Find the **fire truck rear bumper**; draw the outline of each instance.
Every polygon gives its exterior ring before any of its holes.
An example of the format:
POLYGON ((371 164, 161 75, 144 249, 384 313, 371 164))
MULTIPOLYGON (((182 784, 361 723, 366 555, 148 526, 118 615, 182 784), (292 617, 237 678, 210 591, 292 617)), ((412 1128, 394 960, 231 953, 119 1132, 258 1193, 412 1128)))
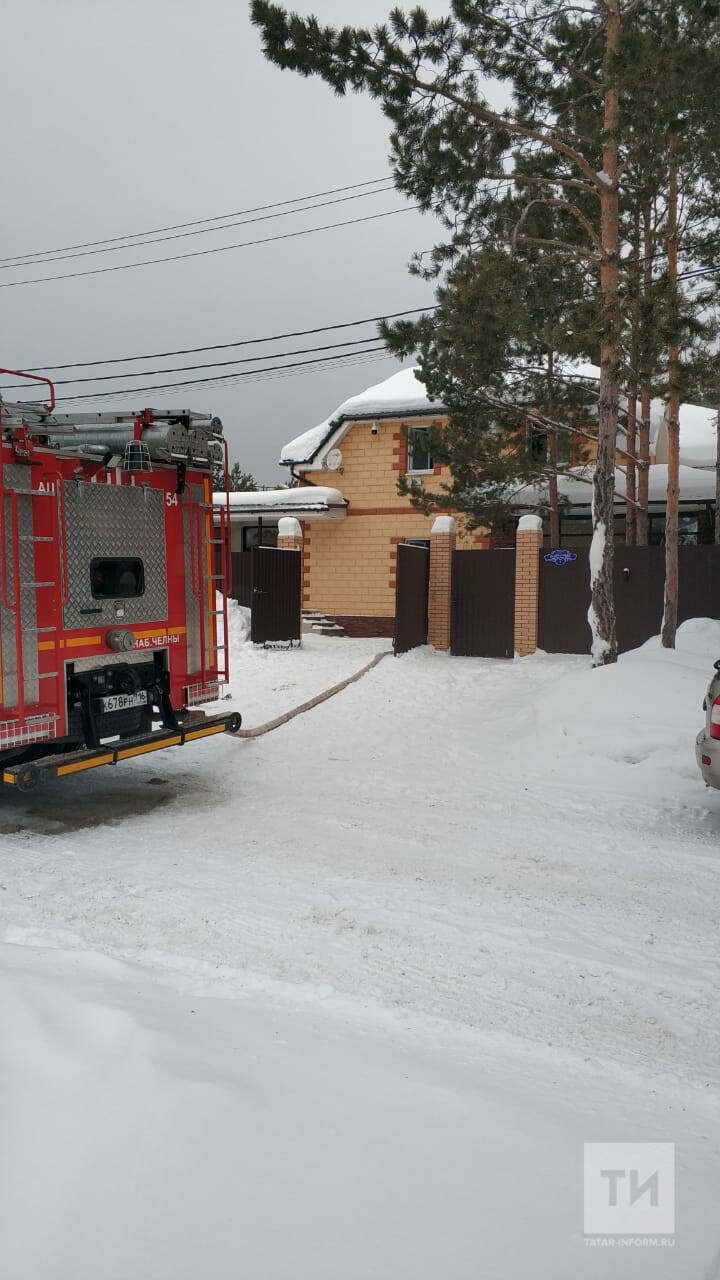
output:
POLYGON ((106 744, 95 750, 83 750, 65 754, 50 755, 29 763, 3 767, 1 777, 3 783, 21 791, 32 791, 45 777, 61 778, 104 765, 113 765, 169 747, 180 746, 225 732, 238 733, 242 720, 239 712, 221 716, 206 717, 201 713, 191 712, 188 720, 175 731, 162 729, 140 736, 119 740, 106 744))

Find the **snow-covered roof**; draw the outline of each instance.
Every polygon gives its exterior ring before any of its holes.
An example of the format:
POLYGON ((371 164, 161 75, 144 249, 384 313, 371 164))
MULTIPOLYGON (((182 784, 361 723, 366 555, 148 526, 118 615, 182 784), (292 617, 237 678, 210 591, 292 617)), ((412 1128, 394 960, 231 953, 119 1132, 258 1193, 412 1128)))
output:
MULTIPOLYGON (((680 407, 680 462, 690 467, 716 467, 716 455, 717 410, 688 403, 680 407)), ((667 463, 667 439, 666 404, 660 399, 656 398, 651 401, 650 422, 650 453, 657 463, 667 463)), ((567 361, 556 366, 556 377, 571 382, 599 384, 600 368, 587 362, 567 361)), ((622 414, 621 419, 621 429, 625 424, 625 413, 627 409, 627 397, 621 397, 622 414)), ((641 408, 638 400, 637 417, 639 423, 641 408)))
MULTIPOLYGON (((344 518, 348 503, 340 491, 334 488, 306 485, 297 487, 275 490, 246 491, 230 492, 231 519, 266 515, 279 516, 289 515, 304 518, 320 517, 340 519, 344 518)), ((216 505, 224 505, 225 495, 220 493, 213 495, 216 505)))
MULTIPOLYGON (((684 502, 696 502, 715 501, 715 474, 703 469, 681 465, 679 469, 680 479, 680 500, 684 502)), ((591 483, 594 470, 592 466, 570 469, 558 478, 558 497, 574 507, 589 505, 592 497, 591 483)), ((666 497, 668 468, 666 464, 652 464, 649 469, 649 503, 665 503, 666 497)), ((547 502, 547 484, 526 486, 513 497, 513 506, 530 508, 547 502)), ((615 505, 622 507, 625 497, 625 476, 623 470, 615 469, 615 505)))
POLYGON ((413 416, 445 411, 442 403, 428 398, 424 384, 418 379, 416 368, 410 367, 401 370, 381 383, 372 386, 341 404, 329 418, 292 440, 281 450, 280 463, 284 465, 306 464, 314 460, 318 453, 344 423, 359 419, 413 416))
MULTIPOLYGON (((314 460, 325 445, 340 437, 343 425, 357 419, 399 417, 446 412, 443 402, 430 400, 415 368, 408 367, 342 403, 329 418, 292 440, 282 449, 280 460, 281 465, 306 465, 314 460)), ((680 412, 680 462, 692 468, 714 468, 716 464, 717 411, 692 404, 682 404, 680 412)), ((667 463, 667 431, 664 401, 654 398, 651 404, 650 433, 650 453, 658 463, 667 463)), ((587 362, 569 361, 558 365, 555 376, 570 381, 599 383, 600 368, 587 362)), ((640 406, 638 402, 638 421, 640 416, 640 406)))
MULTIPOLYGON (((680 461, 688 466, 698 468, 715 468, 716 464, 718 410, 685 403, 680 410, 680 461)), ((663 408, 655 449, 655 455, 658 462, 667 462, 667 429, 663 408)))

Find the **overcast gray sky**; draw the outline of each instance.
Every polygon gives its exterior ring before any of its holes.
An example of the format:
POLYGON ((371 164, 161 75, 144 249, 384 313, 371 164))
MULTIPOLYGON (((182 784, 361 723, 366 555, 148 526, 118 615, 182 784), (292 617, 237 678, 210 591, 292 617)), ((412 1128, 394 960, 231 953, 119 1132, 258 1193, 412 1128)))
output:
MULTIPOLYGON (((388 173, 388 125, 377 105, 364 97, 336 98, 323 83, 276 70, 262 55, 258 33, 250 26, 247 0, 2 0, 3 81, 2 206, 1 258, 209 217, 371 179, 388 173)), ((0 291, 0 364, 13 368, 167 351, 299 330, 421 306, 432 300, 432 287, 409 276, 406 265, 413 250, 429 247, 439 236, 437 224, 410 211, 396 217, 196 259, 0 291)), ((282 443, 326 417, 340 401, 394 372, 398 364, 385 356, 370 363, 297 376, 163 394, 124 395, 89 408, 186 405, 219 413, 225 423, 232 456, 266 484, 287 477, 275 465, 282 443)), ((0 283, 228 244, 405 206, 405 197, 392 192, 211 235, 60 264, 0 271, 0 283)), ((295 7, 333 23, 380 21, 392 6, 388 0, 301 0, 295 7)), ((353 331, 260 347, 269 356, 286 350, 353 338, 353 331)), ((137 364, 139 371, 212 360, 211 354, 137 364)), ((179 374, 118 381, 117 388, 192 376, 179 374)), ((218 353, 218 360, 247 355, 248 351, 218 353)), ((109 390, 110 383, 71 390, 109 390)))

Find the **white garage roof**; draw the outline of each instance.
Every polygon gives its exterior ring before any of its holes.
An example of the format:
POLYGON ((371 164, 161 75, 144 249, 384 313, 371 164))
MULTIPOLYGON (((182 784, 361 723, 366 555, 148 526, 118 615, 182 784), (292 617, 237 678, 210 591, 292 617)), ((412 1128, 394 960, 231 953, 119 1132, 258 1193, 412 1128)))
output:
MULTIPOLYGON (((239 521, 245 518, 294 516, 299 519, 344 519, 348 503, 338 489, 306 485, 290 489, 231 492, 230 497, 231 521, 239 521)), ((214 500, 217 505, 223 505, 225 500, 224 493, 214 494, 214 500)))

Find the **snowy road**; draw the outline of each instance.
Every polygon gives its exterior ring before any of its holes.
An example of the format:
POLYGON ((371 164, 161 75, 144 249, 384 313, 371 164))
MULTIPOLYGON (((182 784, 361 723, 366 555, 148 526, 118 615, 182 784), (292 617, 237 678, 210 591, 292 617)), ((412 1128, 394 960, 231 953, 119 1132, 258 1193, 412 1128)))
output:
MULTIPOLYGON (((649 646, 611 670, 589 673, 585 659, 539 657, 512 663, 451 659, 422 650, 380 666, 331 702, 258 741, 220 740, 49 787, 32 798, 3 796, 1 887, 5 1025, 38 1034, 9 1034, 0 1048, 3 1105, 25 1115, 28 1069, 48 1110, 47 1062, 62 1062, 58 1106, 82 1114, 83 1090, 74 1095, 72 1061, 90 1074, 89 1132, 101 1131, 109 1102, 98 1082, 115 1051, 147 1108, 185 1063, 181 1111, 188 1142, 197 1145, 197 1089, 221 1089, 211 1106, 222 1133, 201 1144, 196 1173, 217 1158, 232 1162, 228 1135, 262 1155, 268 1185, 249 1196, 256 1222, 272 1210, 274 1178, 286 1156, 291 1162, 274 1208, 283 1220, 300 1194, 293 1248, 240 1224, 213 1255, 212 1276, 519 1277, 651 1276, 709 1280, 720 1241, 716 1210, 720 1023, 717 1015, 720 800, 701 787, 691 750, 708 670, 720 647, 718 624, 687 623, 673 656, 649 646), (582 1241, 582 1141, 645 1139, 678 1143, 678 1227, 675 1249, 592 1253, 582 1241), (291 1126, 314 1115, 323 1167, 305 1189, 296 1164, 308 1134, 292 1133, 290 1154, 273 1128, 264 1146, 256 1100, 291 1126), (349 1192, 345 1177, 372 1185, 376 1160, 393 1172, 384 1210, 349 1192), (311 1245, 307 1215, 319 1196, 334 1223, 325 1253, 311 1245), (287 1039, 295 1107, 272 1046, 287 1039), (381 1154, 357 1138, 380 1128, 388 1137, 381 1154), (342 1267, 336 1239, 353 1243, 342 1267), (402 1212, 393 1200, 408 1178, 402 1212)), ((187 1248, 162 1254, 166 1228, 145 1223, 143 1239, 154 1262, 139 1272, 112 1182, 119 1252, 100 1266, 90 1245, 73 1267, 59 1219, 42 1254, 12 1196, 0 1195, 0 1241, 9 1242, 7 1280, 114 1280, 129 1273, 165 1278, 198 1275, 187 1248)), ((362 665, 383 643, 310 639, 301 651, 264 653, 238 646, 233 691, 249 725, 285 710, 362 665)), ((158 1143, 173 1168, 164 1215, 193 1195, 193 1177, 178 1190, 177 1156, 161 1116, 158 1143)), ((20 1130, 0 1154, 0 1173, 27 1204, 32 1163, 16 1185, 5 1164, 22 1143, 20 1130)), ((79 1139, 69 1146, 79 1188, 88 1181, 87 1152, 79 1139)), ((148 1193, 163 1182, 157 1144, 148 1160, 148 1193)), ((215 1233, 223 1195, 201 1214, 202 1231, 215 1233)), ((36 1137, 50 1162, 58 1136, 49 1124, 36 1137)), ((36 1186, 38 1214, 52 1191, 36 1186)), ((246 1195, 248 1172, 235 1170, 246 1195)))

